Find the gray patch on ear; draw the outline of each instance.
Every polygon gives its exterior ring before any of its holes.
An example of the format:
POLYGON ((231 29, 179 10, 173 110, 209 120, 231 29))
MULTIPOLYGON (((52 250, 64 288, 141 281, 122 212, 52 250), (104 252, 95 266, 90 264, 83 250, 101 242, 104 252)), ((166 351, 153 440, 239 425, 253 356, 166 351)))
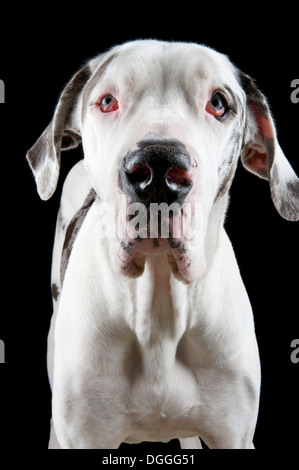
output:
POLYGON ((255 83, 254 79, 240 71, 239 73, 239 77, 241 84, 242 87, 246 94, 248 98, 254 101, 259 103, 259 108, 265 118, 269 118, 269 110, 266 99, 262 92, 258 89, 255 83))
POLYGON ((38 192, 42 200, 46 200, 50 198, 55 191, 59 174, 59 165, 53 150, 52 133, 52 123, 45 130, 35 144, 29 151, 27 154, 27 159, 35 178, 38 192))
POLYGON ((271 172, 271 178, 270 182, 271 192, 272 199, 275 206, 280 215, 287 220, 292 221, 299 221, 299 180, 294 173, 289 179, 287 183, 285 183, 283 178, 280 176, 280 172, 276 164, 274 162, 271 172))
POLYGON ((38 193, 43 200, 49 199, 55 191, 59 174, 60 166, 60 151, 64 149, 75 147, 81 142, 81 137, 78 132, 72 128, 72 123, 68 121, 79 94, 82 90, 91 75, 90 67, 86 65, 73 77, 64 90, 60 98, 54 114, 53 119, 37 141, 27 153, 27 159, 36 179, 38 193))
MULTIPOLYGON (((267 102, 266 98, 257 88, 253 80, 248 76, 240 72, 239 76, 241 84, 247 96, 247 102, 248 106, 256 106, 262 118, 266 120, 272 126, 273 132, 273 138, 262 134, 263 129, 258 127, 261 135, 260 142, 256 142, 250 138, 250 124, 247 123, 246 129, 244 134, 245 138, 243 143, 243 147, 248 145, 260 152, 258 146, 264 146, 267 158, 267 168, 264 173, 255 171, 252 172, 257 174, 261 177, 269 180, 272 201, 275 207, 281 216, 287 220, 291 221, 295 221, 299 220, 299 180, 279 145, 277 140, 275 128, 267 102)), ((253 118, 256 111, 253 110, 253 118)), ((243 165, 246 166, 242 160, 243 165)))
POLYGON ((287 189, 289 196, 287 200, 283 201, 281 210, 287 220, 290 220, 295 221, 299 220, 299 182, 298 177, 297 179, 288 183, 287 184, 287 189))

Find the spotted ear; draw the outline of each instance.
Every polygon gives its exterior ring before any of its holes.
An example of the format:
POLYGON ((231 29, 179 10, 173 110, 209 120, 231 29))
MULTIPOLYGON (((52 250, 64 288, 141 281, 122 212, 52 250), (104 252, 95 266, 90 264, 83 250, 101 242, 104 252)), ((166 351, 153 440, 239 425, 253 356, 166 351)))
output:
POLYGON ((72 78, 63 91, 57 104, 53 118, 51 122, 33 146, 28 152, 26 156, 35 177, 38 192, 42 200, 46 200, 50 198, 56 189, 60 168, 60 154, 61 150, 68 149, 75 147, 81 142, 80 132, 72 118, 72 113, 77 99, 84 86, 91 74, 88 64, 72 78))
POLYGON ((245 92, 247 99, 246 128, 241 156, 241 160, 245 168, 257 175, 269 181, 272 200, 277 210, 282 217, 293 222, 299 220, 299 180, 279 145, 276 134, 274 123, 265 97, 256 87, 252 79, 241 72, 240 76, 241 84, 245 92))

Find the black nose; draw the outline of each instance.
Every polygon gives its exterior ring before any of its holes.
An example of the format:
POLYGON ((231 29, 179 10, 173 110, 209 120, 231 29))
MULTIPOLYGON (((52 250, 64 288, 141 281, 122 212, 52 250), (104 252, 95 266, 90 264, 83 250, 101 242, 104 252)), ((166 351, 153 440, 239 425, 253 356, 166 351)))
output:
POLYGON ((147 206, 151 203, 160 203, 165 202, 169 205, 175 202, 182 204, 192 187, 192 181, 190 175, 190 158, 183 144, 176 141, 165 141, 165 142, 154 143, 154 142, 139 144, 139 149, 129 153, 123 158, 120 171, 120 188, 129 198, 131 202, 141 202, 147 206))

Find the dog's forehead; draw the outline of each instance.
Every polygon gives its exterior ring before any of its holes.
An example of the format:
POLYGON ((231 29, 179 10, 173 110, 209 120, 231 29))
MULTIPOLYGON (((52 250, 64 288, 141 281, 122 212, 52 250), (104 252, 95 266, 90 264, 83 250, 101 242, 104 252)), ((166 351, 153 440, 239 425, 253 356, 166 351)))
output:
POLYGON ((94 87, 104 79, 110 79, 120 84, 128 83, 133 84, 140 83, 148 84, 159 81, 164 83, 176 80, 180 81, 200 78, 209 82, 219 84, 224 83, 228 84, 233 88, 238 88, 238 83, 236 77, 236 68, 225 55, 205 46, 192 43, 172 43, 157 41, 138 41, 115 47, 108 54, 102 55, 94 59, 89 63, 93 73, 92 83, 94 87))

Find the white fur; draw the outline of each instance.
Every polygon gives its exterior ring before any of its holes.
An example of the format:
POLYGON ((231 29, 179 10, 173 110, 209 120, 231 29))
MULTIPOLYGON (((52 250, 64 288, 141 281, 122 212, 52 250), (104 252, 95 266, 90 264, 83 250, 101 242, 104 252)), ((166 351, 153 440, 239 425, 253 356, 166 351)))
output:
POLYGON ((229 155, 233 131, 239 128, 241 141, 234 158, 235 164, 240 153, 245 121, 242 113, 224 125, 204 110, 216 87, 229 86, 238 98, 241 109, 245 111, 245 95, 237 79, 236 70, 226 57, 208 48, 192 44, 172 44, 148 41, 125 44, 89 62, 93 74, 112 53, 117 54, 87 97, 83 89, 72 114, 73 128, 81 131, 85 159, 71 170, 64 187, 54 247, 52 278, 59 291, 49 334, 48 366, 53 395, 53 415, 50 448, 117 448, 122 442, 165 441, 179 437, 182 447, 200 447, 199 435, 210 448, 251 448, 257 416, 260 384, 260 368, 251 307, 238 269, 233 250, 223 227, 228 198, 227 193, 216 199, 220 183, 218 170, 229 155), (143 241, 140 245, 140 253, 145 260, 144 271, 133 277, 123 275, 119 266, 121 251, 119 238, 105 238, 101 206, 109 201, 117 211, 117 200, 119 196, 118 173, 121 159, 146 136, 181 140, 190 155, 193 172, 193 187, 186 202, 200 204, 202 217, 200 244, 190 244, 188 254, 191 267, 176 269, 174 260, 169 264, 169 247, 167 243, 156 251, 143 241), (81 206, 91 186, 95 189, 97 196, 85 219, 73 246, 62 289, 60 283, 60 255, 67 227, 72 217, 81 206), (111 93, 119 100, 119 111, 103 115, 95 102, 104 93, 111 93))
MULTIPOLYGON (((76 241, 65 278, 55 330, 54 382, 53 391, 53 414, 58 440, 62 448, 117 448, 121 442, 139 442, 145 440, 167 441, 175 437, 184 438, 199 436, 212 448, 251 448, 255 425, 259 394, 259 363, 250 305, 238 270, 230 243, 222 227, 211 218, 210 227, 212 238, 216 238, 213 232, 217 230, 217 246, 210 261, 210 266, 204 278, 188 287, 172 276, 164 254, 148 256, 144 274, 137 279, 121 278, 111 267, 106 240, 99 242, 97 237, 100 221, 98 214, 100 202, 96 202, 88 214, 76 241)), ((54 324, 48 342, 53 342, 54 324)))

